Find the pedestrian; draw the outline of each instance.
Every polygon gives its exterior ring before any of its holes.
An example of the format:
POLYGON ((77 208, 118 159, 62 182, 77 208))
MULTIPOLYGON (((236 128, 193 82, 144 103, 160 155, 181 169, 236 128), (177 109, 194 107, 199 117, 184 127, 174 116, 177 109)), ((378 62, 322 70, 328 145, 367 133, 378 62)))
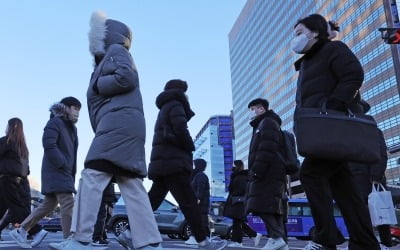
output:
MULTIPOLYGON (((341 111, 346 111, 348 107, 353 113, 363 112, 358 104, 361 98, 359 91, 364 78, 363 70, 359 61, 347 45, 340 41, 331 41, 333 35, 328 32, 328 23, 324 17, 318 14, 312 14, 302 19, 298 20, 294 27, 295 38, 291 41, 291 46, 294 52, 304 55, 295 62, 295 69, 299 71, 299 76, 297 85, 295 117, 298 109, 302 107, 309 108, 317 108, 326 102, 326 108, 341 111)), ((305 157, 300 170, 300 180, 308 199, 315 225, 316 232, 305 249, 336 249, 336 245, 341 244, 344 240, 338 232, 333 213, 333 205, 332 196, 342 213, 350 236, 349 249, 353 250, 364 249, 375 250, 379 249, 379 245, 373 233, 368 211, 356 187, 347 162, 335 161, 305 157)), ((296 130, 296 119, 294 119, 294 130, 296 130)), ((337 28, 333 27, 336 33, 337 28)))
MULTIPOLYGON (((193 161, 195 167, 192 176, 192 180, 191 184, 194 192, 197 199, 197 202, 200 207, 202 225, 207 235, 211 236, 208 219, 209 215, 210 203, 210 186, 208 176, 204 172, 208 163, 203 159, 196 159, 193 161)), ((184 243, 190 245, 197 245, 197 241, 192 234, 189 239, 184 243)))
POLYGON ((153 182, 149 194, 150 200, 153 210, 157 210, 169 191, 173 195, 189 224, 193 234, 198 244, 198 249, 221 249, 226 245, 226 241, 214 241, 209 238, 201 220, 201 210, 196 196, 191 185, 191 177, 193 169, 193 152, 195 148, 186 123, 194 116, 194 112, 192 111, 187 97, 185 93, 188 87, 185 81, 175 79, 167 82, 162 93, 160 93, 156 99, 156 105, 160 110, 155 124, 149 168, 149 177, 153 182))
POLYGON ((95 64, 87 92, 87 101, 90 121, 95 134, 86 157, 75 201, 71 229, 73 235, 69 240, 59 243, 54 243, 49 246, 53 249, 91 249, 91 245, 94 229, 104 190, 111 181, 115 181, 118 185, 126 205, 126 209, 131 230, 131 234, 134 249, 162 249, 161 244, 162 240, 151 207, 147 193, 143 185, 143 179, 147 174, 145 158, 145 123, 142 100, 139 84, 138 73, 129 50, 131 46, 132 38, 131 31, 128 26, 120 21, 109 19, 102 12, 94 12, 91 19, 91 29, 89 33, 90 51, 94 58, 95 64))
POLYGON ((251 116, 250 124, 253 129, 252 137, 250 142, 248 163, 249 169, 249 182, 246 194, 245 214, 251 213, 261 218, 264 223, 268 233, 268 240, 266 244, 262 249, 271 250, 278 249, 282 250, 289 248, 285 240, 285 226, 283 222, 284 211, 283 210, 284 202, 282 198, 286 188, 286 170, 278 154, 283 146, 283 142, 280 130, 281 120, 279 116, 271 109, 269 109, 269 103, 266 99, 258 98, 251 101, 248 106, 251 116))
MULTIPOLYGON (((385 173, 387 166, 388 157, 387 152, 387 148, 383 133, 379 129, 381 160, 374 164, 369 164, 351 163, 349 164, 351 172, 353 176, 354 182, 360 193, 364 203, 368 205, 368 196, 372 191, 372 185, 377 185, 381 184, 386 186, 386 182, 385 173)), ((379 235, 380 245, 380 250, 389 250, 392 245, 392 241, 390 229, 390 225, 380 225, 376 227, 379 235)), ((364 101, 361 101, 365 114, 370 108, 369 104, 364 101)))
POLYGON ((262 236, 263 235, 253 230, 248 224, 247 221, 247 217, 245 213, 245 208, 244 199, 246 195, 246 189, 249 180, 248 176, 249 174, 247 169, 244 169, 244 164, 242 160, 235 160, 233 163, 232 172, 230 176, 230 181, 228 189, 229 192, 223 215, 226 217, 232 218, 233 222, 232 227, 232 242, 227 247, 243 247, 242 240, 243 242, 243 235, 245 234, 249 237, 254 239, 254 245, 256 248, 259 244, 262 236), (243 197, 243 202, 234 202, 234 197, 243 197))
POLYGON ((107 239, 107 235, 106 233, 105 226, 107 222, 108 208, 113 206, 113 204, 117 201, 114 188, 114 184, 110 181, 110 182, 107 186, 103 192, 103 194, 96 222, 94 227, 93 240, 92 245, 97 246, 106 246, 110 243, 107 239))
MULTIPOLYGON (((61 100, 50 107, 50 118, 44 129, 42 140, 44 151, 41 173, 42 183, 42 193, 45 197, 43 202, 23 220, 19 229, 16 229, 10 232, 10 236, 16 241, 18 245, 23 246, 27 244, 27 232, 37 224, 37 222, 54 210, 60 203, 61 223, 64 238, 67 238, 70 234, 71 219, 74 200, 73 194, 75 191, 74 183, 75 185, 76 164, 78 141, 77 130, 75 125, 78 120, 81 104, 79 100, 74 97, 66 97, 61 100)), ((45 237, 47 233, 43 229, 42 233, 45 237)))

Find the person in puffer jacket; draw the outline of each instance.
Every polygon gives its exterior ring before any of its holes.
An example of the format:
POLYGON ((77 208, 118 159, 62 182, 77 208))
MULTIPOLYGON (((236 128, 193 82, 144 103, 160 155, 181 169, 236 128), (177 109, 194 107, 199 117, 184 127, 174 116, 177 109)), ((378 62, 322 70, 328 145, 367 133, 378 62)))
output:
POLYGON ((51 244, 52 249, 90 249, 96 220, 105 188, 112 181, 117 183, 125 203, 130 227, 119 239, 121 244, 126 246, 128 237, 132 239, 132 249, 162 249, 161 245, 162 239, 158 229, 148 196, 143 184, 143 179, 147 174, 145 159, 145 123, 142 99, 139 84, 138 73, 129 50, 132 42, 132 33, 127 25, 117 20, 107 19, 104 13, 94 12, 91 19, 91 29, 89 33, 90 51, 93 56, 95 64, 87 92, 87 102, 90 121, 95 135, 85 159, 85 168, 82 172, 75 203, 71 229, 73 236, 69 241, 51 244))

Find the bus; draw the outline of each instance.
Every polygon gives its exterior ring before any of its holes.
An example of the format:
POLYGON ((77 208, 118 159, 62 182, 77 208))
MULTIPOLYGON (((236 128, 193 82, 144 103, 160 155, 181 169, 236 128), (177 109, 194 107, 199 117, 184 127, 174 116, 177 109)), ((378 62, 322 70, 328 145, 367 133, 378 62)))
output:
MULTIPOLYGON (((286 225, 287 229, 288 237, 296 237, 297 239, 306 240, 310 239, 315 229, 310 207, 306 198, 290 198, 288 204, 289 204, 288 211, 288 221, 286 225)), ((223 212, 223 208, 227 199, 220 197, 222 198, 211 197, 211 215, 217 215, 222 216, 223 212)), ((247 217, 249 225, 256 231, 264 235, 268 235, 267 234, 265 227, 262 221, 258 216, 248 215, 247 217)), ((334 204, 334 215, 337 227, 344 237, 348 239, 348 232, 342 216, 338 207, 334 204)), ((221 223, 230 225, 228 224, 232 221, 228 218, 220 219, 221 223)), ((228 230, 226 237, 229 238, 230 231, 228 230)))

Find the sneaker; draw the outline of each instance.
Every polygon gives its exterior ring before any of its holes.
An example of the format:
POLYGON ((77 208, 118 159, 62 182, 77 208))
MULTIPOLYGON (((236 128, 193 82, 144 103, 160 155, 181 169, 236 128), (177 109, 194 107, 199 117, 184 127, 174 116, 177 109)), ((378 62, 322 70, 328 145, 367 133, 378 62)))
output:
POLYGON ((190 236, 188 240, 185 241, 185 244, 190 245, 198 245, 198 243, 195 238, 194 236, 190 236))
POLYGON ((74 239, 71 239, 66 243, 62 249, 63 250, 91 250, 94 248, 90 245, 92 244, 86 244, 88 245, 83 244, 80 242, 74 239))
POLYGON ((226 240, 210 240, 207 238, 204 245, 199 244, 198 247, 198 249, 219 250, 223 249, 227 244, 226 240))
POLYGON ((18 229, 14 229, 9 233, 11 237, 14 241, 15 240, 18 245, 22 248, 32 248, 32 247, 27 241, 27 235, 23 236, 21 234, 18 229))
POLYGON ((32 247, 34 247, 38 246, 47 235, 48 233, 47 231, 42 229, 42 230, 37 233, 33 236, 33 240, 31 244, 32 247))
POLYGON ((62 250, 69 242, 70 241, 72 240, 72 236, 69 237, 63 241, 58 243, 51 243, 47 246, 51 249, 54 250, 62 250))
POLYGON ((281 238, 273 239, 274 238, 269 238, 266 244, 262 249, 263 250, 277 250, 287 245, 285 241, 281 238))
POLYGON ((163 250, 161 243, 154 243, 156 244, 152 244, 138 248, 138 250, 163 250))
POLYGON ((281 250, 290 250, 288 244, 286 244, 286 245, 278 249, 281 250))
POLYGON ((107 246, 109 243, 109 241, 101 239, 99 240, 94 240, 91 244, 94 246, 107 246))
POLYGON ((259 244, 262 237, 262 234, 258 233, 257 234, 254 238, 253 241, 254 241, 254 245, 256 248, 259 244))
POLYGON ((242 248, 243 246, 243 244, 238 242, 232 242, 228 244, 227 247, 231 247, 234 248, 232 247, 238 248, 242 248))
POLYGON ((382 244, 380 244, 380 249, 383 250, 390 250, 390 247, 388 247, 382 244))
POLYGON ((129 250, 134 250, 135 248, 133 246, 130 230, 128 229, 124 231, 115 239, 126 249, 129 250))
POLYGON ((305 246, 304 250, 324 250, 325 248, 321 245, 312 241, 309 241, 307 245, 305 246))

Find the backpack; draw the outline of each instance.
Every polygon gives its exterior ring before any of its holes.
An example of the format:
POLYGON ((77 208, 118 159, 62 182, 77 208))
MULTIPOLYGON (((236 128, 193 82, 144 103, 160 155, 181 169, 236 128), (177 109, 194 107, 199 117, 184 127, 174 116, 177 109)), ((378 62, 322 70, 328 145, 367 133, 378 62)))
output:
POLYGON ((297 151, 296 147, 295 136, 290 132, 286 130, 281 130, 282 137, 283 141, 283 147, 281 155, 282 162, 286 169, 286 174, 288 175, 292 175, 298 172, 300 168, 300 162, 297 157, 297 151))

